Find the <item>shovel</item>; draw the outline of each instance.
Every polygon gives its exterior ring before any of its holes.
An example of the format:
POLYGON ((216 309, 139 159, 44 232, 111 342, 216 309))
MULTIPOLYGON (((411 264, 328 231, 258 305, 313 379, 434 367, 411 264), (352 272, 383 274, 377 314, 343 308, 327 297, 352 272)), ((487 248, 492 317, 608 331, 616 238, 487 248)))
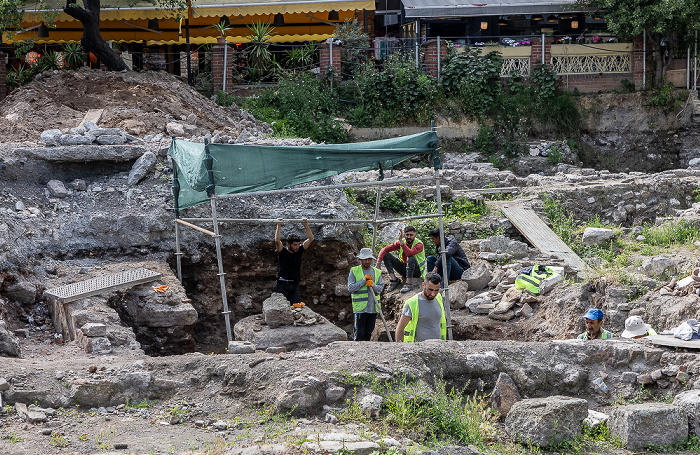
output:
MULTIPOLYGON (((390 342, 394 342, 392 336, 382 312, 381 308, 379 304, 376 305, 378 313, 380 316, 385 328, 388 337, 390 341, 390 342)), ((369 292, 377 303, 378 300, 376 298, 374 291, 372 286, 367 286, 367 288, 369 292)))

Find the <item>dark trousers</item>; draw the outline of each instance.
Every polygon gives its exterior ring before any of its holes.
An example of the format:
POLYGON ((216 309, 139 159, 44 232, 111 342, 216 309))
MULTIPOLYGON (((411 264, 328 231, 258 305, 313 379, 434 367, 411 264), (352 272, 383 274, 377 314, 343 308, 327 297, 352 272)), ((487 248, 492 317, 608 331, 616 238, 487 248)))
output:
POLYGON ((300 302, 299 282, 283 281, 278 279, 277 282, 275 291, 284 295, 291 304, 300 302))
MULTIPOLYGON (((461 279, 461 277, 464 271, 457 261, 452 257, 446 257, 447 268, 447 272, 448 280, 452 281, 461 279)), ((441 258, 437 258, 431 255, 427 257, 427 270, 432 271, 437 262, 437 273, 443 276, 442 269, 442 262, 441 258)))
POLYGON ((394 272, 394 271, 403 277, 412 277, 421 278, 420 268, 416 259, 414 256, 409 257, 407 263, 403 263, 399 258, 389 253, 384 256, 383 263, 389 273, 394 272))
POLYGON ((354 341, 370 341, 371 336, 374 329, 377 316, 377 313, 354 313, 354 341))

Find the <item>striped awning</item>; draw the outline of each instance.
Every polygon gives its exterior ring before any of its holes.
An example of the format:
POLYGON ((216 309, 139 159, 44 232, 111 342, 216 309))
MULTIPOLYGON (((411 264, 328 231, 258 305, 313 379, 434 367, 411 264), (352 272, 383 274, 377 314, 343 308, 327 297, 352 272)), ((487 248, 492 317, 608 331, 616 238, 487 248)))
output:
POLYGON ((338 11, 375 10, 375 0, 325 0, 321 1, 259 0, 244 0, 239 3, 235 3, 230 0, 197 0, 192 6, 194 17, 205 17, 229 15, 239 15, 306 13, 325 11, 338 11))

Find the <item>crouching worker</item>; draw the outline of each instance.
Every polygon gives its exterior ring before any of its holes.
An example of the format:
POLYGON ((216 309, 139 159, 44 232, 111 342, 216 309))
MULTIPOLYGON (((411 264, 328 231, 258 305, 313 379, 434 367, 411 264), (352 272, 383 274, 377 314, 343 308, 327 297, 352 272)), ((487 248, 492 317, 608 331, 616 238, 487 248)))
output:
POLYGON ((442 278, 438 273, 428 272, 422 284, 422 292, 408 299, 405 304, 397 326, 395 335, 397 342, 418 342, 430 339, 439 339, 446 340, 446 316, 441 295, 439 294, 442 278))
MULTIPOLYGON (((445 236, 445 252, 447 268, 447 275, 448 281, 452 281, 461 279, 463 272, 470 268, 470 264, 464 251, 458 241, 453 237, 445 236)), ((440 230, 436 228, 429 231, 429 238, 436 247, 436 256, 428 256, 426 260, 427 264, 427 270, 443 275, 442 270, 442 262, 441 257, 442 249, 440 239, 440 230)))
POLYGON ((645 324, 640 316, 631 316, 626 319, 625 324, 625 329, 620 336, 623 338, 642 338, 648 336, 653 336, 658 334, 651 327, 649 324, 645 324))
POLYGON ((601 339, 604 340, 613 338, 614 334, 602 328, 604 313, 601 309, 590 308, 583 317, 586 329, 586 331, 578 336, 578 339, 585 340, 601 339))
POLYGON ((362 248, 359 255, 357 257, 360 261, 361 265, 351 268, 348 278, 348 290, 351 294, 354 317, 354 341, 370 341, 371 336, 375 326, 379 303, 379 297, 384 285, 380 270, 371 266, 373 260, 375 259, 370 248, 362 248), (373 292, 370 292, 370 287, 373 292))
POLYGON ((377 262, 378 268, 383 262, 390 276, 390 282, 387 292, 391 292, 395 290, 401 282, 396 274, 396 271, 405 278, 405 283, 399 292, 404 293, 412 292, 415 288, 410 281, 414 278, 424 278, 426 270, 426 260, 425 256, 424 245, 421 240, 416 237, 416 231, 415 227, 409 225, 399 232, 398 240, 380 250, 377 262), (400 251, 398 257, 389 253, 393 251, 400 251))

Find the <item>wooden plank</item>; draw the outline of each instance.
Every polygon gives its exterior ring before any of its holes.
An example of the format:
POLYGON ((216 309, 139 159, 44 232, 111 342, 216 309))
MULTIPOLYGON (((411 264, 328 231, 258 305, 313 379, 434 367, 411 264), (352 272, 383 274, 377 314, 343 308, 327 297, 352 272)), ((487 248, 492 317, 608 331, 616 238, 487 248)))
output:
POLYGON ((96 124, 97 125, 101 119, 101 118, 103 114, 103 109, 90 109, 85 115, 78 126, 82 125, 82 123, 86 121, 90 121, 96 124))
POLYGON ((586 271, 587 265, 545 224, 533 210, 524 208, 516 205, 509 204, 500 206, 504 214, 529 242, 543 253, 552 255, 561 259, 572 268, 580 273, 586 271))
POLYGON ((645 340, 649 340, 655 345, 674 347, 680 347, 694 349, 700 349, 700 339, 692 339, 687 341, 677 338, 672 335, 655 335, 653 336, 649 336, 642 338, 645 340))

